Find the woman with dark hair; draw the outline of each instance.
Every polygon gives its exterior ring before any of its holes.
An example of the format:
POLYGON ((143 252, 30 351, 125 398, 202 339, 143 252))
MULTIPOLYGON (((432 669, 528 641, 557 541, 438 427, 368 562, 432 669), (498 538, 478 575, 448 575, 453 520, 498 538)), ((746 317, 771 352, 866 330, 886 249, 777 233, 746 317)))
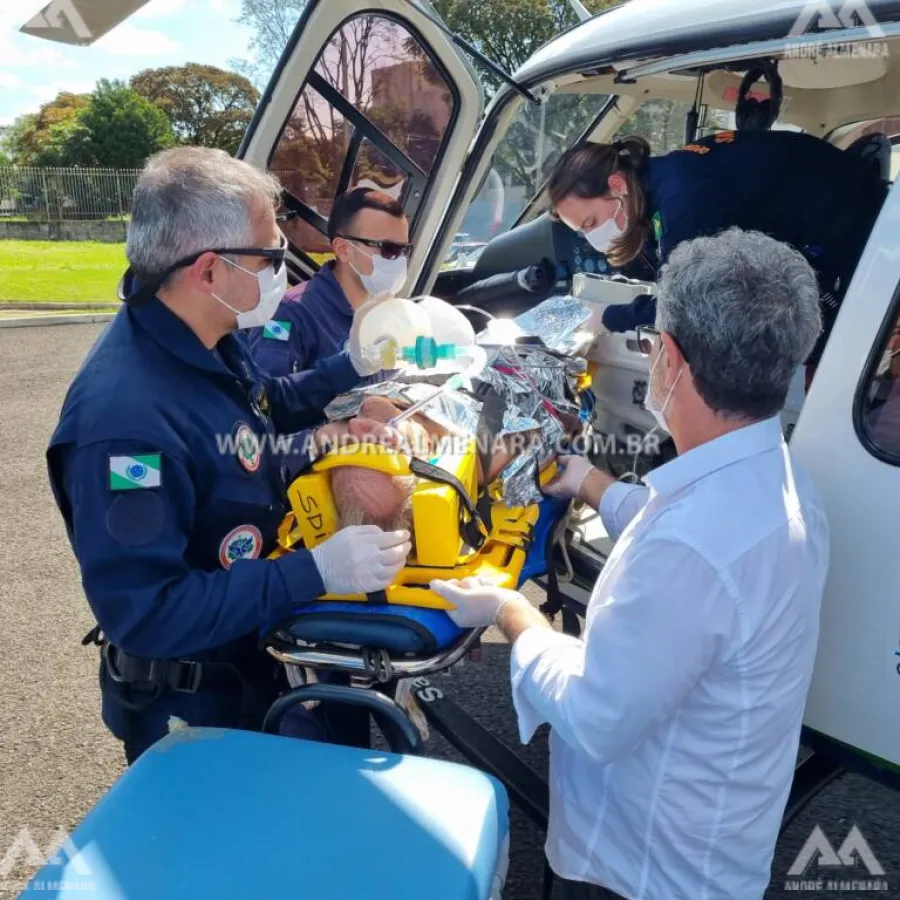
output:
MULTIPOLYGON (((652 158, 647 140, 634 136, 609 144, 582 144, 567 151, 555 165, 548 187, 553 217, 580 233, 617 268, 622 269, 642 256, 654 271, 665 263, 674 247, 683 241, 702 236, 713 236, 731 227, 762 232, 801 251, 818 273, 826 328, 810 360, 817 361, 887 193, 887 187, 867 163, 818 138, 802 133, 782 130, 723 132, 697 141, 667 155, 652 158)), ((654 323, 656 300, 643 296, 630 305, 608 306, 603 315, 603 326, 619 333, 654 323)))

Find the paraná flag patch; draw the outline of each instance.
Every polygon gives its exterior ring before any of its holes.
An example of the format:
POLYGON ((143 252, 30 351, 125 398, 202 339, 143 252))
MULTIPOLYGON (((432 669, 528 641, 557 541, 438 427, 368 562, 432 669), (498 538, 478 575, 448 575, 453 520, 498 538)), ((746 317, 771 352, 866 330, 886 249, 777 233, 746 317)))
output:
POLYGON ((291 323, 287 321, 282 321, 270 320, 264 327, 263 336, 265 338, 282 341, 288 341, 291 327, 291 323))
POLYGON ((134 456, 109 456, 109 486, 111 490, 126 490, 156 488, 161 487, 161 453, 134 456))

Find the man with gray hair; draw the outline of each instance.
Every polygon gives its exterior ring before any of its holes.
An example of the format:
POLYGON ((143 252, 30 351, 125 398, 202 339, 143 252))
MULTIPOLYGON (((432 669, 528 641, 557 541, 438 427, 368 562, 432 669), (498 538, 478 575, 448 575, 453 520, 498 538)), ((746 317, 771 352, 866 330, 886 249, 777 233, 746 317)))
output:
POLYGON ((376 526, 346 529, 310 552, 301 550, 268 560, 286 511, 285 456, 275 439, 321 421, 326 404, 380 368, 351 335, 349 352, 319 361, 313 370, 280 377, 266 377, 255 368, 240 331, 268 321, 286 286, 285 244, 275 218, 281 190, 275 178, 214 149, 178 148, 150 158, 136 186, 127 249, 131 269, 123 282, 125 305, 98 340, 70 388, 47 453, 51 485, 80 568, 84 590, 98 625, 87 638, 100 645, 104 722, 123 743, 129 763, 165 733, 171 718, 203 726, 256 727, 278 691, 280 668, 259 649, 259 636, 322 594, 368 593, 386 588, 403 565, 410 548, 407 532, 386 533, 376 526))
POLYGON ((641 335, 652 364, 647 406, 673 438, 680 456, 646 476, 646 486, 621 484, 580 458, 563 458, 564 472, 546 491, 556 497, 577 498, 598 510, 616 544, 593 591, 581 640, 557 633, 520 594, 479 583, 434 582, 431 587, 457 606, 451 617, 464 626, 497 624, 512 643, 511 684, 523 742, 544 722, 551 725, 551 805, 546 854, 568 898, 628 897, 643 900, 761 900, 768 884, 774 847, 793 776, 803 714, 817 647, 819 612, 829 559, 829 529, 816 489, 784 444, 780 416, 792 378, 816 342, 822 324, 815 273, 799 253, 759 233, 731 231, 681 244, 671 255, 658 284, 657 327, 641 335))

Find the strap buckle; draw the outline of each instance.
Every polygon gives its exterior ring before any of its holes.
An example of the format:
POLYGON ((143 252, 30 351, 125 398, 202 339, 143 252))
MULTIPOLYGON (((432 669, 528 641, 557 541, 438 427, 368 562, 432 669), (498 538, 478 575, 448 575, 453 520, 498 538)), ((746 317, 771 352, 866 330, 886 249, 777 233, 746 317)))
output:
POLYGON ((155 666, 159 666, 162 670, 162 682, 177 692, 193 694, 198 691, 203 673, 203 663, 188 660, 168 661, 159 661, 153 660, 150 666, 150 680, 157 683, 155 666))

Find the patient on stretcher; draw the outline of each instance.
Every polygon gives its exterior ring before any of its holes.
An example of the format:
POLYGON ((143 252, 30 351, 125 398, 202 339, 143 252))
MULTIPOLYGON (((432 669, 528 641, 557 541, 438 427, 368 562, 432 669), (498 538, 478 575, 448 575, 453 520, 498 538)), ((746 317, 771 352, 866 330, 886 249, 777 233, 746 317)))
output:
MULTIPOLYGON (((341 528, 369 524, 376 525, 387 531, 412 530, 412 499, 416 482, 416 476, 394 476, 374 470, 353 466, 346 466, 333 471, 331 484, 341 528)), ((423 414, 417 414, 396 426, 411 457, 427 459, 438 452, 441 441, 452 437, 449 431, 423 414)), ((532 442, 540 439, 539 430, 496 438, 491 448, 487 473, 482 470, 482 461, 477 462, 477 482, 479 489, 492 482, 532 442)), ((384 396, 369 396, 363 400, 358 416, 348 423, 351 437, 363 441, 378 434, 378 425, 387 423, 402 411, 401 406, 384 396)))

